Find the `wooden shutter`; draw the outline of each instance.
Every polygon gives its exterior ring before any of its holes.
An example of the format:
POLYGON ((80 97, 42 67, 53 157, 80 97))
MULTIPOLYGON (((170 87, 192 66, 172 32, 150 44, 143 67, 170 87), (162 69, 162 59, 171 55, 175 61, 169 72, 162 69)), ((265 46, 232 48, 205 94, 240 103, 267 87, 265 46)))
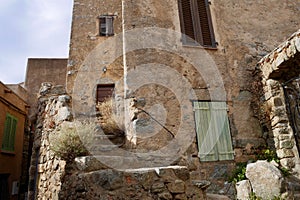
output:
POLYGON ((114 88, 114 84, 106 84, 104 85, 98 85, 97 88, 97 102, 103 102, 107 99, 113 96, 114 88))
POLYGON ((4 133, 2 145, 2 149, 8 151, 14 151, 15 142, 15 138, 17 127, 17 122, 18 120, 16 118, 9 114, 7 114, 6 117, 4 131, 4 133))
POLYGON ((10 115, 8 113, 6 116, 4 131, 3 139, 2 144, 2 149, 5 150, 9 150, 10 138, 11 127, 12 119, 10 115))
POLYGON ((213 29, 208 0, 179 0, 179 11, 181 26, 181 32, 184 34, 183 39, 183 43, 186 44, 196 45, 197 43, 207 47, 215 47, 216 43, 214 37, 213 29))
POLYGON ((14 151, 15 143, 15 139, 17 127, 17 119, 13 118, 12 119, 12 123, 10 135, 10 141, 9 145, 10 143, 9 149, 12 151, 14 151))
POLYGON ((106 36, 106 18, 104 17, 100 17, 99 21, 100 19, 100 25, 99 27, 100 31, 99 29, 100 33, 100 36, 106 36))
POLYGON ((183 40, 184 43, 195 43, 196 38, 195 34, 193 18, 192 13, 192 5, 190 0, 179 0, 179 9, 181 25, 181 31, 184 35, 185 33, 183 40))
POLYGON ((200 27, 201 41, 200 43, 204 46, 215 46, 214 36, 213 31, 211 20, 211 17, 209 9, 209 5, 207 1, 208 0, 197 0, 197 9, 200 23, 200 27))
POLYGON ((99 24, 100 32, 100 36, 110 36, 114 35, 113 23, 114 17, 112 16, 101 16, 99 20, 100 20, 100 26, 99 24))
POLYGON ((194 102, 195 117, 196 125, 197 139, 199 152, 199 156, 201 161, 231 160, 234 158, 233 154, 231 138, 230 134, 229 123, 227 115, 227 108, 225 102, 194 102))
POLYGON ((113 24, 113 18, 114 20, 113 16, 107 16, 106 19, 106 34, 107 36, 111 36, 114 35, 113 24))
POLYGON ((196 123, 196 127, 198 146, 199 154, 200 161, 214 161, 218 160, 218 156, 216 146, 215 144, 216 142, 214 127, 211 123, 211 112, 209 102, 194 102, 195 117, 196 123))
POLYGON ((233 160, 234 158, 234 153, 232 147, 232 143, 229 125, 229 122, 227 114, 227 106, 225 102, 210 102, 211 104, 211 110, 213 118, 214 126, 216 135, 217 143, 217 148, 219 160, 233 160))

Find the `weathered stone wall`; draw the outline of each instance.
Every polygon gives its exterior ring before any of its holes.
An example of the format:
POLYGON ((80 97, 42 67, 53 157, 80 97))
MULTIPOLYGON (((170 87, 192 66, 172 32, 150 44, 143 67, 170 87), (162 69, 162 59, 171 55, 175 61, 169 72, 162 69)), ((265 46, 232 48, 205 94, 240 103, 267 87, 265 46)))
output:
POLYGON ((296 145, 299 139, 294 137, 294 132, 292 126, 293 122, 291 120, 292 118, 288 116, 288 107, 283 84, 288 81, 299 76, 300 44, 300 33, 299 31, 295 33, 287 40, 260 61, 259 65, 260 69, 260 75, 262 79, 263 89, 263 108, 266 115, 269 117, 269 121, 272 131, 270 132, 271 136, 274 140, 275 146, 281 165, 289 169, 293 169, 299 176, 300 163, 299 157, 299 153, 296 145))
POLYGON ((169 168, 143 169, 130 169, 126 171, 117 171, 110 169, 105 169, 98 171, 87 172, 75 170, 64 177, 64 182, 59 197, 62 199, 101 199, 105 200, 107 199, 116 200, 120 199, 149 200, 163 199, 168 200, 176 199, 181 200, 193 200, 206 199, 205 190, 206 182, 196 181, 191 181, 188 169, 184 167, 174 166, 169 168))
POLYGON ((49 83, 43 83, 39 93, 37 118, 36 127, 34 135, 34 140, 30 171, 29 172, 30 177, 29 182, 29 188, 28 199, 58 199, 58 194, 61 187, 61 179, 64 175, 66 162, 55 156, 53 152, 50 149, 49 135, 56 133, 59 127, 64 121, 68 121, 72 119, 72 115, 69 109, 70 97, 66 95, 64 86, 54 86, 49 83))

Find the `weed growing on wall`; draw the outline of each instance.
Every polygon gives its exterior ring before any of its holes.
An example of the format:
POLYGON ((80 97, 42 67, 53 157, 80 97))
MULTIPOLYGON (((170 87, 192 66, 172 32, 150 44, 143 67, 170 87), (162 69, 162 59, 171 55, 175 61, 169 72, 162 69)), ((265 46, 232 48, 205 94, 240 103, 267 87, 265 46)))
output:
POLYGON ((88 150, 85 147, 88 143, 92 141, 92 134, 93 134, 96 127, 94 124, 90 123, 83 123, 85 124, 80 124, 75 127, 76 126, 62 126, 60 130, 56 133, 52 133, 49 137, 50 144, 50 148, 54 153, 55 155, 68 162, 72 162, 75 158, 81 156, 85 156, 89 154, 88 150))
POLYGON ((124 134, 124 129, 125 131, 123 120, 122 118, 117 116, 113 111, 114 105, 113 99, 112 98, 108 98, 107 100, 103 102, 99 102, 96 107, 100 113, 99 122, 103 131, 105 134, 122 135, 124 134))

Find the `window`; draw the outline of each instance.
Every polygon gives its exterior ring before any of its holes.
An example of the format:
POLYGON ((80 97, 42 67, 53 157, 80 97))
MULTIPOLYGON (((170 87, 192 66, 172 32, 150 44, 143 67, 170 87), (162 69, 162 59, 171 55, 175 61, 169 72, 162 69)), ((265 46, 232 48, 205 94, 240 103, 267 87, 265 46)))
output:
POLYGON ((179 0, 179 11, 181 26, 181 31, 183 34, 182 43, 189 45, 201 45, 205 47, 216 47, 216 44, 214 36, 210 13, 208 0, 179 0))
POLYGON ((113 26, 114 16, 100 16, 99 19, 100 21, 99 30, 100 28, 99 32, 100 36, 112 36, 114 35, 114 31, 113 26))
POLYGON ((97 102, 103 102, 107 99, 113 96, 114 88, 114 84, 104 84, 102 85, 98 85, 97 88, 97 102))
POLYGON ((195 101, 193 104, 195 115, 196 128, 198 145, 200 161, 206 161, 229 160, 234 160, 234 153, 232 148, 232 144, 230 132, 229 123, 227 113, 227 107, 225 102, 206 102, 195 101))
POLYGON ((2 145, 2 150, 12 152, 14 151, 15 138, 17 125, 17 118, 16 118, 11 115, 7 113, 5 122, 3 138, 2 145))

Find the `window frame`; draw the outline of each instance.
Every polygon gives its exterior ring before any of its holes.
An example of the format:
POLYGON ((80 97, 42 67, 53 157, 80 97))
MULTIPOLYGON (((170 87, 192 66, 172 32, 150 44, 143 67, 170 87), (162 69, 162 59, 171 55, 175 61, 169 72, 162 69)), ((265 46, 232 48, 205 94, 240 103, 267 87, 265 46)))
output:
POLYGON ((110 36, 114 36, 114 17, 116 16, 112 15, 102 15, 100 16, 99 17, 99 36, 108 37, 110 36))
POLYGON ((16 117, 8 113, 6 115, 4 128, 3 133, 2 143, 1 148, 1 152, 15 153, 15 143, 17 130, 18 120, 16 117))
MULTIPOLYGON (((216 43, 215 38, 214 31, 212 21, 210 9, 209 4, 211 3, 207 0, 178 0, 178 6, 179 12, 180 24, 182 35, 182 41, 183 45, 192 46, 201 46, 207 48, 214 48, 214 50, 217 46, 217 41, 216 43), (209 44, 204 44, 208 42, 206 39, 204 43, 203 31, 201 27, 201 22, 200 18, 199 10, 201 7, 199 5, 199 1, 203 1, 205 2, 200 2, 205 4, 206 17, 205 22, 202 23, 203 27, 204 25, 208 26, 208 30, 204 31, 209 31, 209 35, 210 39, 209 44), (185 15, 189 15, 190 13, 191 17, 193 32, 193 37, 187 36, 186 31, 187 27, 185 27, 185 15), (188 1, 190 6, 189 13, 184 13, 183 10, 183 1, 188 1)), ((206 36, 207 38, 207 33, 206 36)))
POLYGON ((197 139, 198 152, 198 156, 201 162, 218 161, 230 160, 234 160, 234 150, 233 146, 229 120, 228 115, 228 107, 226 101, 206 101, 196 100, 191 103, 193 103, 193 107, 195 123, 195 128, 197 139), (201 125, 200 118, 205 116, 202 112, 201 110, 207 110, 207 107, 200 108, 200 105, 204 107, 206 103, 209 109, 207 114, 205 115, 209 116, 208 119, 204 119, 202 124, 201 125), (219 119, 221 115, 221 122, 223 122, 223 127, 217 126, 221 124, 219 119), (200 133, 201 129, 205 129, 207 128, 206 132, 200 133), (206 140, 207 134, 210 134, 210 138, 206 140), (204 141, 200 140, 205 137, 204 141), (216 112, 215 110, 221 110, 216 112), (197 119, 197 113, 199 118, 197 119), (198 125, 198 121, 200 122, 198 125))

